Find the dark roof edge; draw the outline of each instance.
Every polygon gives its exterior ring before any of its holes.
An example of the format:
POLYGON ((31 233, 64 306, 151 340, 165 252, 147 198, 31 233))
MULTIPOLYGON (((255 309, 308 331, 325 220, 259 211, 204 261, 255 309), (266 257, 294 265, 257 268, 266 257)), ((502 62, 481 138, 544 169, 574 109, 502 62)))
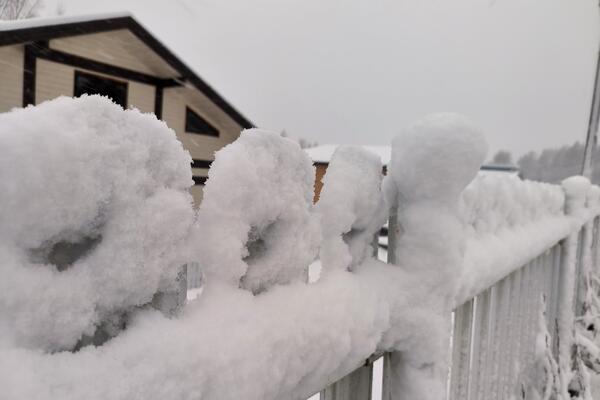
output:
POLYGON ((194 72, 145 28, 131 16, 121 16, 119 17, 73 22, 68 22, 59 24, 18 28, 11 30, 3 30, 0 35, 0 46, 43 40, 54 39, 78 35, 105 32, 122 29, 128 29, 137 37, 160 56, 180 74, 182 78, 188 81, 217 105, 231 118, 244 128, 251 128, 255 125, 231 105, 209 85, 194 72))

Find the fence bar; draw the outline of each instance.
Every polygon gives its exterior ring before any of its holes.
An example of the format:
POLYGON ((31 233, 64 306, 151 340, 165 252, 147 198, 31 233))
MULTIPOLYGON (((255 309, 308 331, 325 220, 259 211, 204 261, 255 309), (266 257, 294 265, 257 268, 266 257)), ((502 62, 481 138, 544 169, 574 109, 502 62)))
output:
POLYGON ((371 400, 371 390, 373 374, 372 365, 373 364, 369 363, 357 369, 350 374, 325 388, 320 394, 320 400, 371 400))
POLYGON ((454 312, 454 327, 452 349, 451 376, 450 399, 455 400, 468 399, 469 381, 469 368, 471 352, 471 339, 473 316, 473 308, 474 300, 472 299, 461 306, 454 312))
POLYGON ((475 298, 475 309, 473 327, 472 351, 471 364, 471 374, 469 382, 469 394, 468 398, 471 400, 483 399, 485 392, 485 367, 487 363, 488 352, 490 304, 491 300, 491 290, 490 288, 475 298))

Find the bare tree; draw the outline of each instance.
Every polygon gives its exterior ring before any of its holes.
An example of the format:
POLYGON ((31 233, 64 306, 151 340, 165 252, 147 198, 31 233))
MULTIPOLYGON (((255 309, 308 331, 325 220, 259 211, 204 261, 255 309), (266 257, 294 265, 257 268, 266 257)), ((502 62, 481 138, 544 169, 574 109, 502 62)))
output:
POLYGON ((303 150, 304 149, 318 146, 318 142, 315 141, 313 142, 303 138, 296 138, 289 135, 285 129, 281 131, 281 136, 284 137, 291 139, 297 142, 303 150))
POLYGON ((40 0, 0 0, 0 20, 13 20, 17 19, 30 18, 36 16, 36 12, 40 4, 40 0))
POLYGON ((512 162, 512 157, 511 153, 505 150, 501 150, 497 152, 493 158, 492 162, 493 164, 504 165, 510 165, 514 162, 512 162))

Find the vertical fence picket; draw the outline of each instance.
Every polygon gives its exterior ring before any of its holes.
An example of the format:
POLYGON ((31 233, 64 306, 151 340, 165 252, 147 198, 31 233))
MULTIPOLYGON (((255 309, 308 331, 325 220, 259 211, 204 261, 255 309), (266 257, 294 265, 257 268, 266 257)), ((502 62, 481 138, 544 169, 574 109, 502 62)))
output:
POLYGON ((496 286, 491 288, 491 297, 489 313, 488 329, 489 333, 486 345, 488 354, 485 367, 484 392, 491 399, 495 399, 495 390, 498 362, 498 336, 499 338, 498 329, 499 292, 498 287, 496 286))
POLYGON ((485 392, 485 367, 487 364, 489 332, 489 324, 490 304, 491 290, 489 289, 477 296, 475 302, 475 308, 473 326, 472 350, 471 359, 471 372, 469 382, 469 399, 472 400, 482 399, 485 392))
POLYGON ((500 400, 505 398, 504 394, 507 383, 508 373, 508 340, 509 330, 511 294, 511 284, 512 282, 510 277, 506 277, 501 281, 499 289, 499 305, 497 327, 497 343, 495 347, 498 353, 497 358, 497 364, 496 387, 495 394, 496 398, 500 400))
POLYGON ((371 388, 373 371, 371 362, 357 369, 343 378, 330 385, 320 393, 320 400, 371 400, 371 388))
POLYGON ((559 306, 559 301, 560 279, 561 271, 560 273, 562 254, 562 246, 560 242, 553 247, 554 256, 553 259, 553 286, 549 298, 550 316, 548 319, 548 331, 550 332, 552 339, 552 350, 555 357, 558 357, 558 347, 557 322, 559 306))
POLYGON ((508 319, 507 346, 506 347, 506 379, 503 398, 508 398, 513 394, 515 385, 517 381, 518 366, 516 362, 519 352, 519 331, 521 320, 520 307, 520 303, 522 271, 520 269, 510 275, 511 282, 510 301, 510 305, 508 319))
POLYGON ((520 336, 519 340, 521 344, 521 348, 522 350, 519 355, 518 362, 521 372, 527 369, 529 362, 529 353, 530 345, 529 340, 531 336, 532 322, 533 318, 532 313, 532 283, 535 278, 533 277, 534 271, 535 261, 531 261, 523 269, 524 274, 522 286, 522 296, 523 300, 522 304, 523 312, 523 317, 521 323, 520 336))
POLYGON ((454 316, 454 327, 452 339, 451 383, 450 390, 450 400, 460 400, 468 398, 469 382, 469 368, 471 353, 471 340, 473 316, 473 307, 474 301, 470 300, 456 309, 454 316))

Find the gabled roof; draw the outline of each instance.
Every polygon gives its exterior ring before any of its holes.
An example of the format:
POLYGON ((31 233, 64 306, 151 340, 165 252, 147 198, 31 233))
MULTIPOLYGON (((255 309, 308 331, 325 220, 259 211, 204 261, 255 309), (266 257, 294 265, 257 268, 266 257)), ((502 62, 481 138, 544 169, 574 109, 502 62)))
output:
POLYGON ((176 79, 189 82, 217 105, 234 120, 244 128, 250 128, 255 125, 240 113, 157 39, 128 13, 113 13, 74 17, 41 18, 13 21, 0 21, 0 46, 48 40, 73 36, 127 29, 167 62, 167 63, 180 74, 176 79))

